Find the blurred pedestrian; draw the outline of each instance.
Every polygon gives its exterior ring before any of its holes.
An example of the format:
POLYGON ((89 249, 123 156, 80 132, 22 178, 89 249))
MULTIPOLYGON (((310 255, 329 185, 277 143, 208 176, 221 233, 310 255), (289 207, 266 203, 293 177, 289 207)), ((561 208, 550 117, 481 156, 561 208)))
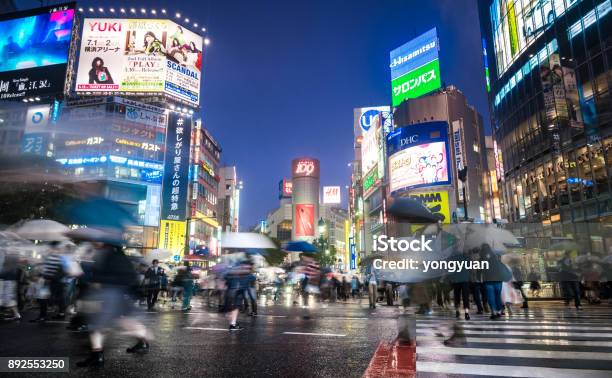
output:
POLYGON ((511 272, 501 261, 499 256, 494 252, 488 244, 483 244, 480 250, 480 257, 482 262, 488 262, 489 269, 484 269, 483 276, 487 297, 487 301, 490 307, 491 312, 490 319, 497 319, 501 317, 504 310, 504 304, 501 297, 502 286, 502 282, 511 280, 511 272))
POLYGON ((360 282, 357 276, 355 275, 354 274, 351 280, 351 295, 354 300, 356 296, 359 298, 360 298, 360 291, 359 293, 360 282))
POLYGON ((227 288, 225 292, 224 308, 229 324, 229 331, 238 331, 244 329, 237 322, 240 307, 245 297, 245 291, 248 287, 248 277, 252 270, 252 266, 249 260, 244 260, 229 268, 225 276, 227 288))
POLYGON ((528 302, 528 298, 523 288, 525 277, 525 275, 520 265, 514 265, 512 268, 513 280, 512 284, 514 288, 519 291, 522 299, 522 304, 521 309, 529 309, 528 302))
POLYGON ((144 283, 146 291, 146 295, 147 307, 149 311, 153 310, 158 298, 159 293, 161 288, 161 281, 163 270, 159 265, 159 261, 156 259, 154 259, 151 266, 147 269, 144 275, 144 283))
POLYGON ((190 304, 191 298, 193 294, 194 288, 194 282, 190 266, 188 261, 184 261, 184 266, 177 268, 177 274, 175 278, 175 285, 181 288, 182 294, 182 305, 181 307, 182 311, 188 311, 192 308, 190 304))
MULTIPOLYGON (((464 320, 470 320, 469 310, 470 306, 469 298, 470 292, 470 271, 466 269, 463 269, 449 274, 448 279, 452 286, 455 311, 455 316, 458 320, 460 317, 460 304, 463 303, 464 320)), ((459 264, 466 263, 471 258, 463 253, 457 253, 451 258, 459 264)))
POLYGON ((251 309, 249 313, 250 316, 257 316, 257 294, 256 290, 257 278, 253 270, 248 276, 248 286, 246 292, 249 303, 251 309))
POLYGON ((21 320, 21 316, 18 309, 18 280, 19 276, 18 267, 18 257, 11 255, 6 255, 3 260, 4 260, 0 267, 0 309, 11 312, 12 314, 11 320, 21 320))
POLYGON ((88 358, 77 363, 77 367, 102 367, 104 363, 104 341, 105 335, 113 326, 118 325, 129 335, 136 337, 138 341, 135 345, 126 349, 127 353, 147 353, 149 349, 149 341, 152 337, 144 325, 130 316, 132 309, 132 303, 127 297, 138 285, 138 278, 135 268, 119 246, 105 243, 95 243, 96 253, 92 270, 91 287, 84 301, 84 311, 88 314, 91 321, 90 326, 90 343, 91 351, 88 358))
POLYGON ((558 261, 559 273, 559 277, 561 281, 561 286, 564 296, 566 305, 569 305, 571 299, 573 296, 575 308, 582 311, 580 295, 580 278, 572 260, 570 251, 566 251, 562 259, 558 261))
POLYGON ((368 293, 369 307, 373 309, 376 308, 376 304, 378 295, 377 281, 376 277, 372 268, 370 267, 369 273, 367 273, 366 278, 366 279, 368 286, 368 293))

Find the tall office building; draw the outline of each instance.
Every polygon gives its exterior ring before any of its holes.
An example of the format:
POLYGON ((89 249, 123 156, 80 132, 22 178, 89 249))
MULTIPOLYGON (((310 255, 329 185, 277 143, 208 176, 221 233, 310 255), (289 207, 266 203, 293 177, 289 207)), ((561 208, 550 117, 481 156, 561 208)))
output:
POLYGON ((612 8, 610 0, 553 0, 547 1, 479 0, 479 10, 493 126, 497 147, 496 152, 504 217, 513 222, 529 223, 544 233, 554 237, 577 236, 585 240, 584 247, 591 251, 607 251, 612 245, 612 238, 603 230, 605 223, 612 220, 611 172, 612 163, 612 103, 609 90, 612 79, 612 8))

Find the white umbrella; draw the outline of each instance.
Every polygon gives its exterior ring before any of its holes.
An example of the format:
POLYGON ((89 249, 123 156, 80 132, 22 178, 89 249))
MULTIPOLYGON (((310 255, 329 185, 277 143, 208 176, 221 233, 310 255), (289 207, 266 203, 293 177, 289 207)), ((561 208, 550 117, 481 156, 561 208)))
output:
POLYGON ((39 219, 25 222, 13 230, 16 234, 26 239, 32 240, 49 241, 61 241, 69 239, 64 235, 71 230, 66 226, 56 221, 44 219, 39 219))
POLYGON ((518 240, 510 231, 493 226, 476 224, 471 224, 466 230, 464 248, 468 250, 470 249, 479 248, 484 244, 488 244, 494 251, 506 251, 506 245, 514 245, 519 244, 518 240))
POLYGON ((172 257, 173 253, 171 251, 162 249, 155 249, 145 255, 143 259, 144 262, 152 263, 153 259, 154 260, 162 261, 172 257))
POLYGON ((244 233, 238 232, 234 233, 230 232, 231 233, 223 233, 221 240, 221 247, 224 248, 253 249, 276 249, 275 244, 265 235, 258 233, 244 233))

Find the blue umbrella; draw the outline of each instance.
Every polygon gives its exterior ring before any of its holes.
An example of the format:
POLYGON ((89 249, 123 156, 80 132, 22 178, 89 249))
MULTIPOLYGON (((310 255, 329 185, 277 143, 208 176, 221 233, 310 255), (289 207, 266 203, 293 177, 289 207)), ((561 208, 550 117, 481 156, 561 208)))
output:
POLYGON ((118 203, 102 197, 94 197, 85 199, 73 201, 63 208, 63 217, 68 221, 67 223, 86 225, 90 227, 95 226, 107 228, 115 228, 122 229, 127 226, 136 224, 136 222, 130 213, 118 203))
POLYGON ((290 252, 296 252, 317 253, 318 249, 312 244, 305 241, 289 241, 283 246, 283 250, 290 252))

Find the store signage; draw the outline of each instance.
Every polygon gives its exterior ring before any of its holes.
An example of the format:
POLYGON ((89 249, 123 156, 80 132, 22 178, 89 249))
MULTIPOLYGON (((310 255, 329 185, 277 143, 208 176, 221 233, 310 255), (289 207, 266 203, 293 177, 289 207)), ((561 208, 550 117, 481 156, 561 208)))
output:
POLYGON ((323 203, 326 204, 340 204, 341 202, 341 191, 340 186, 324 186, 323 189, 323 203))
POLYGON ((122 138, 116 138, 115 141, 116 144, 125 145, 133 147, 140 148, 146 151, 151 151, 156 152, 161 150, 161 146, 158 145, 153 143, 135 141, 122 138))
POLYGON ((314 204, 295 204, 295 235, 298 237, 302 237, 315 236, 314 219, 314 204))
POLYGON ((292 183, 289 179, 284 179, 279 181, 279 199, 286 198, 291 198, 292 194, 292 183))
POLYGON ((127 121, 136 122, 144 124, 148 126, 161 127, 165 127, 167 121, 165 113, 158 113, 136 107, 130 106, 126 106, 125 118, 127 121))
POLYGON ((295 159, 292 163, 292 167, 293 177, 314 177, 319 178, 319 161, 315 159, 295 159))
POLYGON ((187 193, 189 176, 189 168, 191 127, 192 119, 174 112, 171 112, 169 117, 166 140, 166 150, 164 168, 164 175, 162 191, 162 202, 161 219, 166 220, 183 221, 186 216, 187 193))
POLYGON ((95 137, 90 137, 85 139, 75 140, 68 140, 64 142, 64 145, 69 147, 71 146, 92 145, 97 145, 102 144, 103 140, 105 139, 99 136, 93 136, 95 137))

